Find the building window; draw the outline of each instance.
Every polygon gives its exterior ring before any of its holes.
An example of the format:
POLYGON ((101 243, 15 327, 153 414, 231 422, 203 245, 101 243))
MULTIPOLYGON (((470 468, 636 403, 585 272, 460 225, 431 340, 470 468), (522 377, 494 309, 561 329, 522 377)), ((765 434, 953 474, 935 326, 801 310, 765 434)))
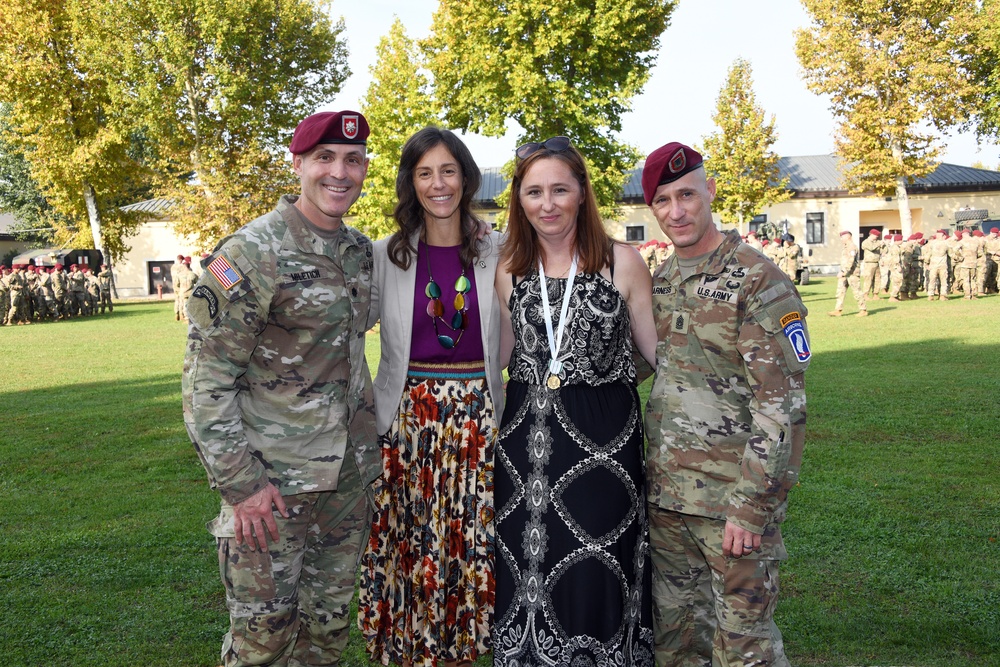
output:
POLYGON ((626 225, 625 229, 627 242, 642 242, 646 241, 646 230, 645 225, 626 225))
POLYGON ((767 221, 767 214, 759 214, 754 217, 749 223, 749 227, 748 232, 753 232, 759 235, 762 227, 767 221))
POLYGON ((824 217, 824 213, 820 212, 806 213, 806 240, 807 244, 823 244, 825 240, 824 217))

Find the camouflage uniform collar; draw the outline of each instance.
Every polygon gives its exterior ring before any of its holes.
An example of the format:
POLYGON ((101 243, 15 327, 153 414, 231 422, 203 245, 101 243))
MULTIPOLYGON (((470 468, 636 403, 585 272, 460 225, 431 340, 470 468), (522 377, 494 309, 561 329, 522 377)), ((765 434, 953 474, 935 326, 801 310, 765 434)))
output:
POLYGON ((285 222, 289 231, 286 240, 290 236, 296 248, 303 253, 320 254, 328 254, 323 251, 325 247, 337 248, 345 245, 358 245, 357 239, 351 234, 347 232, 347 225, 343 221, 337 233, 329 238, 321 237, 310 229, 301 212, 294 205, 298 199, 298 195, 284 195, 279 200, 276 210, 285 222))
MULTIPOLYGON (((691 278, 703 274, 714 275, 721 274, 729 263, 731 257, 736 251, 742 240, 739 234, 735 229, 722 232, 724 237, 720 245, 708 255, 707 259, 691 273, 691 278)), ((653 278, 666 278, 672 283, 680 283, 680 269, 677 254, 673 253, 653 278)))

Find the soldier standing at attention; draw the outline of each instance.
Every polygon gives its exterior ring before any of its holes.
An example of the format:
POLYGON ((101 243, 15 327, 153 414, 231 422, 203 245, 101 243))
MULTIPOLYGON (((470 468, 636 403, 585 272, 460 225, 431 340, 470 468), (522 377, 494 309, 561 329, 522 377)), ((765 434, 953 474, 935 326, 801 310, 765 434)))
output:
POLYGON ((949 293, 958 293, 961 288, 961 278, 959 269, 962 259, 962 250, 961 245, 962 233, 960 230, 956 230, 954 235, 947 239, 948 246, 949 266, 949 293))
POLYGON ((984 252, 987 258, 987 276, 984 293, 996 293, 1000 292, 1000 280, 998 280, 998 267, 1000 267, 1000 228, 996 227, 992 227, 985 243, 984 252))
POLYGON ((858 316, 868 316, 865 296, 860 287, 858 249, 854 244, 851 232, 845 230, 840 233, 842 247, 835 309, 828 315, 837 317, 841 316, 847 289, 849 285, 859 308, 858 316))
POLYGON ((785 234, 782 238, 784 243, 783 252, 783 264, 781 265, 785 273, 794 284, 797 279, 797 275, 802 265, 802 250, 800 246, 796 244, 794 236, 790 234, 785 234))
POLYGON ((804 373, 811 357, 805 309, 793 284, 776 266, 740 240, 737 231, 721 232, 713 222, 710 206, 716 191, 714 179, 707 178, 700 154, 686 146, 673 142, 651 153, 641 173, 644 198, 665 234, 674 242, 675 254, 653 276, 653 306, 658 335, 656 378, 646 407, 647 474, 654 609, 654 633, 657 665, 760 665, 788 667, 780 632, 772 620, 778 588, 778 562, 787 558, 780 530, 789 489, 796 484, 804 442, 805 408, 804 373))
POLYGON ((187 310, 187 304, 193 292, 198 276, 190 269, 191 257, 185 257, 184 262, 179 265, 175 279, 177 286, 177 297, 180 301, 180 314, 183 321, 188 321, 187 310))
POLYGON ((902 234, 896 234, 891 237, 891 244, 883 254, 889 278, 889 301, 894 302, 898 302, 902 300, 900 296, 903 283, 903 279, 905 268, 905 261, 903 256, 902 239, 902 234))
POLYGON ((359 112, 322 112, 305 118, 296 128, 289 149, 302 188, 299 196, 282 196, 275 209, 222 240, 207 260, 188 306, 190 328, 182 384, 185 425, 213 486, 222 496, 222 510, 208 528, 216 539, 231 622, 221 651, 224 667, 251 665, 337 665, 348 638, 350 603, 354 593, 357 562, 367 528, 365 488, 381 473, 369 368, 364 353, 373 266, 371 241, 342 220, 359 196, 367 172, 366 141, 369 124, 359 112))
POLYGON ((961 255, 959 262, 956 280, 962 284, 964 298, 970 300, 978 297, 976 275, 979 253, 981 249, 977 240, 971 233, 966 231, 958 245, 961 255))
POLYGON ((945 239, 946 231, 942 229, 935 232, 935 238, 931 239, 923 250, 924 257, 926 257, 928 274, 927 283, 928 300, 932 301, 936 298, 947 300, 948 270, 948 257, 949 247, 945 239))
POLYGON ((185 256, 178 255, 171 269, 171 284, 174 295, 175 321, 180 321, 184 317, 184 313, 182 305, 180 286, 180 273, 184 270, 185 266, 184 262, 185 256))
POLYGON ((7 277, 9 274, 9 269, 4 265, 0 265, 0 326, 7 325, 7 316, 10 309, 10 292, 7 281, 7 277))
POLYGON ((868 238, 863 241, 861 246, 863 253, 861 277, 861 288, 868 299, 879 300, 878 293, 879 289, 877 285, 878 280, 877 275, 879 266, 879 262, 884 246, 878 229, 871 229, 868 238))
POLYGON ((976 275, 976 294, 982 297, 986 292, 987 270, 987 257, 985 236, 980 229, 976 229, 972 233, 973 238, 977 246, 976 275))
POLYGON ((100 291, 100 298, 99 303, 101 315, 107 307, 109 314, 113 312, 113 304, 111 298, 113 283, 113 274, 107 264, 101 264, 101 270, 97 275, 100 291))
POLYGON ((77 264, 73 264, 67 277, 68 291, 68 296, 70 304, 70 315, 74 316, 81 315, 87 315, 85 297, 85 277, 77 264))
POLYGON ((24 265, 14 264, 12 272, 6 278, 10 301, 10 308, 8 312, 6 323, 10 325, 17 324, 30 324, 30 309, 27 302, 28 286, 27 280, 24 274, 24 265))
POLYGON ((56 319, 64 319, 69 317, 69 306, 66 298, 68 287, 67 275, 62 264, 56 264, 53 269, 51 276, 51 283, 55 305, 56 319))

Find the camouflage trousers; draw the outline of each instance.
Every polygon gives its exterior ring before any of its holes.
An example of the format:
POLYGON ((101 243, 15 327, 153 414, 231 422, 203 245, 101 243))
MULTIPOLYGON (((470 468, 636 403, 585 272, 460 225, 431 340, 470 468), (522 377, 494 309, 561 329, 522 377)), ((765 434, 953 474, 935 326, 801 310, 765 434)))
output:
POLYGON ((778 562, 787 558, 778 526, 772 526, 763 537, 761 549, 752 556, 739 559, 724 557, 721 552, 724 526, 724 520, 680 514, 649 505, 651 555, 653 574, 654 630, 656 665, 667 667, 790 667, 784 653, 782 635, 772 620, 778 594, 778 562))
POLYGON ((290 518, 286 519, 275 513, 280 539, 263 552, 236 545, 233 528, 232 507, 224 503, 219 517, 207 526, 218 541, 220 571, 225 588, 231 628, 222 641, 222 664, 226 667, 257 665, 298 667, 337 665, 348 640, 350 603, 353 597, 359 556, 366 537, 369 523, 366 498, 358 469, 349 450, 336 491, 284 496, 290 518))
POLYGON ((863 262, 861 266, 861 289, 866 296, 870 294, 877 296, 879 289, 877 285, 878 277, 877 275, 879 267, 878 263, 874 262, 863 262))
POLYGON ((856 272, 848 276, 839 276, 836 297, 836 302, 835 311, 842 311, 848 286, 850 286, 853 295, 857 303, 859 311, 865 311, 867 310, 865 293, 861 291, 859 278, 856 272))
POLYGON ((109 313, 113 312, 113 304, 111 299, 111 295, 109 291, 102 290, 100 294, 99 306, 100 308, 100 313, 103 314, 106 307, 109 313))
POLYGON ((904 275, 902 267, 898 266, 894 266, 889 268, 889 286, 890 298, 898 298, 902 289, 904 281, 904 275))
POLYGON ((942 261, 937 263, 931 262, 928 269, 927 289, 928 297, 933 297, 939 295, 943 297, 948 295, 948 268, 946 262, 942 261))
POLYGON ((974 296, 978 295, 976 276, 976 267, 965 267, 961 266, 956 269, 956 283, 960 283, 964 297, 970 299, 974 296))

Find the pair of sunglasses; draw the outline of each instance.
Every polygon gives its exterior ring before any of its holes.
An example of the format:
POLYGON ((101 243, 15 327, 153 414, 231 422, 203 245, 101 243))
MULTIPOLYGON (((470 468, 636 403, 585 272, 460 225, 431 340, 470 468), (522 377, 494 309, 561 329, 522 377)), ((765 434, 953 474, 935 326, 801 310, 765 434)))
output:
POLYGON ((515 153, 517 158, 522 160, 527 158, 539 150, 544 149, 554 152, 561 152, 566 150, 571 146, 571 142, 569 138, 565 136, 555 136, 540 142, 529 142, 517 148, 515 153))

